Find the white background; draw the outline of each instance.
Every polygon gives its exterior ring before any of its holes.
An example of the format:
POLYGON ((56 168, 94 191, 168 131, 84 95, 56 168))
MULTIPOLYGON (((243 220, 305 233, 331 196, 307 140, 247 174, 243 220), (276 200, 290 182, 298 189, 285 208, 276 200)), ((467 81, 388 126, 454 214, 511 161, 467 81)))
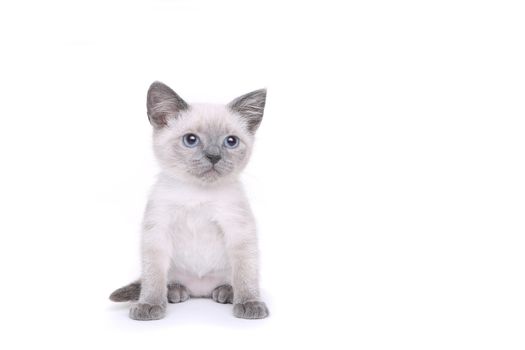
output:
POLYGON ((117 348, 262 349, 320 347, 330 349, 523 349, 525 318, 524 248, 525 170, 525 11, 520 1, 160 1, 127 1, 5 1, 0 4, 0 198, 1 348, 117 348), (226 102, 253 89, 268 87, 267 109, 245 180, 260 227, 262 288, 272 316, 262 321, 236 320, 231 314, 231 307, 200 299, 170 306, 163 321, 139 322, 127 319, 127 305, 112 304, 108 299, 110 292, 136 278, 139 272, 139 227, 146 196, 158 170, 150 148, 151 132, 145 112, 145 92, 153 80, 166 82, 188 101, 226 102))

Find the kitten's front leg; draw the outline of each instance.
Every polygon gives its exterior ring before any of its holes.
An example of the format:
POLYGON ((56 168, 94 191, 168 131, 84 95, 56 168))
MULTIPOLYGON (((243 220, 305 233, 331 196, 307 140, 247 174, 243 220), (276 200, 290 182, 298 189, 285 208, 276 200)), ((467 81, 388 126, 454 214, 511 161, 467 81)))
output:
POLYGON ((250 319, 258 319, 267 317, 269 313, 265 303, 260 300, 258 268, 258 252, 255 223, 248 208, 243 208, 241 216, 235 215, 231 220, 224 220, 222 226, 225 233, 226 245, 232 269, 233 302, 234 306, 233 312, 235 317, 250 319))
POLYGON ((149 249, 143 252, 143 267, 141 291, 138 302, 131 305, 129 316, 133 319, 138 320, 156 320, 165 317, 167 302, 167 277, 169 257, 164 250, 154 249, 149 249))
POLYGON ((234 248, 231 255, 232 270, 233 274, 232 279, 232 284, 234 296, 233 301, 234 307, 233 312, 235 317, 250 319, 258 319, 267 317, 269 313, 268 309, 265 303, 260 300, 260 296, 258 278, 258 261, 257 246, 255 242, 245 242, 234 248))
POLYGON ((170 246, 167 236, 167 226, 160 223, 149 223, 145 222, 142 237, 142 263, 141 290, 139 299, 137 303, 132 304, 129 315, 131 319, 140 320, 156 320, 165 317, 167 302, 167 277, 170 260, 170 246))

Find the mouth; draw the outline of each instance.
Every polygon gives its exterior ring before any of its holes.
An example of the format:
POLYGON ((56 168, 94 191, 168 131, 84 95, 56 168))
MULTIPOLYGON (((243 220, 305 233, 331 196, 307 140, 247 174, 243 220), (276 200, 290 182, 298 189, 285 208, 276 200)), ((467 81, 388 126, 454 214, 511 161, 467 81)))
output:
POLYGON ((221 173, 214 167, 216 166, 212 166, 211 168, 207 170, 202 173, 201 174, 202 177, 213 175, 221 175, 221 173))

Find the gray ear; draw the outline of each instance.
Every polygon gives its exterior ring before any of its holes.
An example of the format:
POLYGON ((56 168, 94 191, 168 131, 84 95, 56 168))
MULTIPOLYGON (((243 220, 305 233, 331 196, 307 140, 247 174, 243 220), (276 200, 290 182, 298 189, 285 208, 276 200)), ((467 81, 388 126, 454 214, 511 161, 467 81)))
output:
POLYGON ((161 128, 167 125, 169 119, 177 117, 181 112, 189 108, 188 104, 170 88, 166 85, 157 81, 150 85, 147 95, 147 112, 150 123, 156 128, 161 128))
POLYGON ((266 96, 266 89, 261 89, 246 94, 239 97, 230 102, 228 106, 231 110, 240 114, 241 116, 247 123, 248 128, 251 133, 255 133, 260 124, 262 120, 264 111, 266 96))

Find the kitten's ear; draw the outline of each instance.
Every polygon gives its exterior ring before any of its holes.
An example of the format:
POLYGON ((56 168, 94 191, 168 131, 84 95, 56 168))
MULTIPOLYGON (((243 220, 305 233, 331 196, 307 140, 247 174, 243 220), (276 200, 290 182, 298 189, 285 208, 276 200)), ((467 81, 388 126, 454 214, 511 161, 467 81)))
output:
POLYGON ((181 112, 189 108, 188 104, 170 88, 166 85, 157 81, 150 85, 147 95, 147 112, 150 123, 157 129, 161 128, 167 125, 169 119, 177 117, 181 112))
POLYGON ((246 121, 249 131, 253 134, 257 129, 262 121, 264 110, 266 98, 266 89, 261 89, 246 94, 239 97, 230 102, 228 106, 231 110, 240 114, 242 118, 246 121))

